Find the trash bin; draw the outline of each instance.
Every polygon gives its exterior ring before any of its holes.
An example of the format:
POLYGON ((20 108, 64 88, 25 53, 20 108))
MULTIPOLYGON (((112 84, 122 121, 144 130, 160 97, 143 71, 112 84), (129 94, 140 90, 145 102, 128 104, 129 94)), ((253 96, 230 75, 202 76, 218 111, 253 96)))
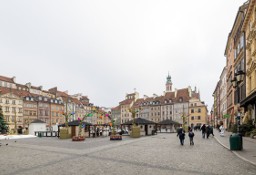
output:
POLYGON ((243 148, 242 136, 238 134, 234 134, 230 135, 230 140, 229 138, 230 146, 230 150, 242 150, 243 148))

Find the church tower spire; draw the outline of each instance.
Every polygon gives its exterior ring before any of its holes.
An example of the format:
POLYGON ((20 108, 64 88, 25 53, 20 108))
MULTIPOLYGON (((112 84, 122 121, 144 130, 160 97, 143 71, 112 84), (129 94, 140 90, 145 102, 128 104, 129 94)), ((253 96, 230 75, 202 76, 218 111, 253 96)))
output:
POLYGON ((171 76, 169 75, 169 71, 168 74, 166 84, 166 92, 171 92, 172 90, 172 85, 171 76))

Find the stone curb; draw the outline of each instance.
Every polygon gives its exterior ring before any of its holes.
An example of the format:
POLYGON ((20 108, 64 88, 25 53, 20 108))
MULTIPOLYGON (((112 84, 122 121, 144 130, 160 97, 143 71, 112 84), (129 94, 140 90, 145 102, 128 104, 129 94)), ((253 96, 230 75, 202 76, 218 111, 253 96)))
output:
POLYGON ((248 162, 253 165, 256 166, 256 163, 253 162, 245 158, 237 153, 237 151, 233 151, 231 150, 226 146, 220 142, 220 140, 215 137, 214 137, 217 142, 225 148, 227 149, 236 155, 236 156, 245 161, 248 162))

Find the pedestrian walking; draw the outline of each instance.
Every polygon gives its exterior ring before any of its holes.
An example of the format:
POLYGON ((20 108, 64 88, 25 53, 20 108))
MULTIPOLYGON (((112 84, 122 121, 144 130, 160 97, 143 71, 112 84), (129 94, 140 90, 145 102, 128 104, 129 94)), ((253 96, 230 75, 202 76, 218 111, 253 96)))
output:
POLYGON ((220 136, 224 137, 225 129, 223 125, 222 124, 219 128, 220 132, 220 136))
POLYGON ((214 135, 213 130, 213 126, 210 126, 210 135, 211 133, 213 137, 214 135))
POLYGON ((202 132, 202 138, 206 139, 205 138, 206 128, 206 126, 207 125, 203 124, 200 129, 202 132))
POLYGON ((177 136, 178 136, 180 140, 180 143, 183 147, 184 143, 185 137, 185 132, 181 126, 177 131, 177 136))
POLYGON ((193 139, 194 137, 194 132, 191 130, 193 129, 191 129, 188 134, 190 141, 190 145, 194 145, 193 139))
POLYGON ((206 125, 206 132, 207 140, 209 138, 210 132, 210 126, 208 125, 206 125))

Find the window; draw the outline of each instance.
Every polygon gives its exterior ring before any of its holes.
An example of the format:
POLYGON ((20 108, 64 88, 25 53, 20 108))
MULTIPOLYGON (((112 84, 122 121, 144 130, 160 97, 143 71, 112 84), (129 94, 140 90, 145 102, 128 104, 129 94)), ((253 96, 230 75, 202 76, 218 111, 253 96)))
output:
POLYGON ((0 98, 0 103, 2 103, 2 98, 0 98))
POLYGON ((191 109, 191 113, 194 113, 194 109, 191 109))
POLYGON ((240 70, 244 71, 244 60, 243 57, 240 63, 240 70))
POLYGON ((191 120, 194 120, 194 116, 191 116, 191 120))
POLYGON ((197 106, 197 103, 195 103, 194 106, 197 106))
POLYGON ((193 107, 193 104, 191 104, 191 107, 193 107))
POLYGON ((244 40, 243 33, 240 38, 240 48, 241 50, 244 46, 244 40))
POLYGON ((12 104, 16 105, 14 104, 16 104, 15 100, 12 100, 12 104))
POLYGON ((6 99, 6 104, 9 104, 9 99, 6 99))
POLYGON ((12 107, 12 113, 15 113, 16 112, 16 108, 14 107, 12 107))
POLYGON ((9 107, 6 107, 6 108, 5 112, 9 112, 9 107))
POLYGON ((199 107, 198 112, 199 113, 201 113, 201 109, 199 107))
POLYGON ((198 120, 201 120, 201 118, 202 117, 198 116, 198 120))

